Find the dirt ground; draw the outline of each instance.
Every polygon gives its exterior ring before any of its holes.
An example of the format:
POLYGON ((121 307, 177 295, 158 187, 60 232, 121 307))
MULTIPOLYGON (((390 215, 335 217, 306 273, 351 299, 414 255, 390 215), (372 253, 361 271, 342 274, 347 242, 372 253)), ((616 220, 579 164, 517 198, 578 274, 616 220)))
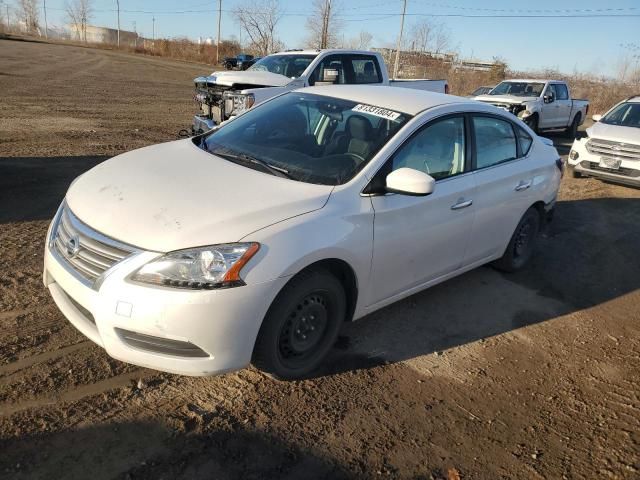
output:
MULTIPOLYGON (((233 479, 310 478, 497 479, 502 478, 551 479, 640 478, 640 191, 595 180, 564 178, 554 221, 542 237, 534 261, 525 271, 510 276, 482 267, 346 326, 327 364, 312 379, 294 382, 276 382, 252 368, 215 378, 190 378, 155 372, 115 361, 75 330, 57 310, 41 282, 42 255, 47 225, 71 180, 80 173, 111 156, 152 143, 174 139, 179 129, 188 126, 193 111, 191 78, 209 71, 210 67, 78 47, 0 40, 0 477, 13 479, 90 478, 156 479, 191 478, 233 479)), ((569 141, 554 136, 563 155, 567 153, 569 141)))

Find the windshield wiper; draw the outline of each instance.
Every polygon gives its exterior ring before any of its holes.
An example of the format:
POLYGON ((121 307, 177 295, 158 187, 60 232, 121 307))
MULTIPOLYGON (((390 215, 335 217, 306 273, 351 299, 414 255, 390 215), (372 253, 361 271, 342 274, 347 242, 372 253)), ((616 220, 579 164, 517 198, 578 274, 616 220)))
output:
POLYGON ((271 164, 263 160, 247 154, 232 152, 227 150, 222 153, 215 151, 211 153, 230 159, 239 160, 259 165, 272 174, 283 178, 294 179, 288 170, 271 164))

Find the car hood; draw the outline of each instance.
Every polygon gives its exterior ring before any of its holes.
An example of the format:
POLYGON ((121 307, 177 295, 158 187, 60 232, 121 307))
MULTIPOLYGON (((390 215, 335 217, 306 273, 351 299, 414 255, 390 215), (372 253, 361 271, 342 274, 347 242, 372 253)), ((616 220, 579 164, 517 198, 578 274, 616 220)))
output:
POLYGON ((475 100, 493 104, 498 103, 515 104, 519 104, 530 101, 535 101, 538 97, 534 96, 530 97, 517 96, 513 95, 482 95, 475 97, 475 100))
POLYGON ((282 75, 266 71, 222 71, 213 73, 209 76, 205 77, 198 77, 195 82, 202 82, 203 80, 209 83, 226 86, 233 86, 236 84, 272 87, 281 87, 290 83, 292 79, 282 75))
POLYGON ((325 206, 333 186, 308 184, 275 176, 235 164, 204 151, 187 139, 144 148, 120 155, 102 163, 80 176, 69 189, 66 200, 69 207, 79 219, 94 229, 114 239, 147 250, 163 252, 198 246, 238 241, 253 232, 286 219, 319 209, 325 206))
POLYGON ((586 130, 589 137, 594 137, 606 140, 616 141, 624 143, 630 143, 640 145, 640 128, 605 124, 605 123, 598 122, 586 130))

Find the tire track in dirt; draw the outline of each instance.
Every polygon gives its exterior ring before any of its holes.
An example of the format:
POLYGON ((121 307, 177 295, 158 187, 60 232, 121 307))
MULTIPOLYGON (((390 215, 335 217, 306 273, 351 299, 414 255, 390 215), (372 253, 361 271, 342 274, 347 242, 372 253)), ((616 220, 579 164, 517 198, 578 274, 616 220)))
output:
POLYGON ((89 347, 92 343, 88 340, 64 347, 48 351, 35 355, 4 365, 0 365, 0 375, 7 376, 25 369, 39 363, 43 363, 52 360, 71 354, 81 349, 89 347))
POLYGON ((57 395, 44 397, 38 399, 0 404, 0 416, 9 416, 25 410, 34 409, 61 403, 75 402, 90 396, 102 393, 129 385, 133 380, 142 378, 144 375, 144 370, 136 370, 87 385, 80 386, 57 395))

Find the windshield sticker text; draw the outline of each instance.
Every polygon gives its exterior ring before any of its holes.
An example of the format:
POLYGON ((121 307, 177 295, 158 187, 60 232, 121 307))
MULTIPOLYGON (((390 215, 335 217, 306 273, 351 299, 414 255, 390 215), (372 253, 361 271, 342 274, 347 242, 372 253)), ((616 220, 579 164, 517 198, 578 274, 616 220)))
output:
POLYGON ((374 106, 362 104, 358 104, 351 110, 358 112, 367 113, 379 117, 391 120, 397 120, 401 114, 397 112, 382 108, 374 106))

